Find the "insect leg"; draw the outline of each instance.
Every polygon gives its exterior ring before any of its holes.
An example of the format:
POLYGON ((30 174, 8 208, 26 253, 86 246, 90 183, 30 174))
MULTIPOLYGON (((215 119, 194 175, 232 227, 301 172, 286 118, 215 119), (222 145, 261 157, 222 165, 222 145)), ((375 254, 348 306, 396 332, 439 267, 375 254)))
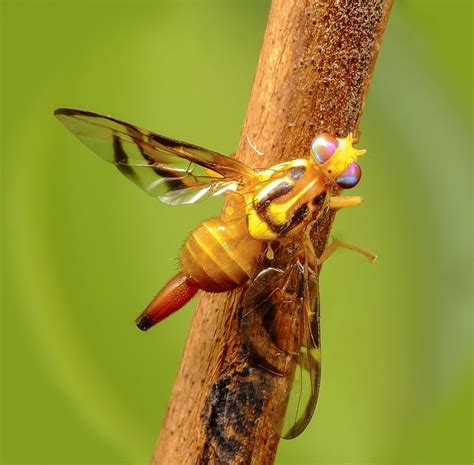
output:
POLYGON ((363 200, 362 197, 358 196, 345 197, 335 196, 331 196, 329 200, 329 207, 334 209, 338 209, 343 208, 356 206, 362 204, 363 200))
POLYGON ((317 260, 319 265, 325 261, 339 248, 343 248, 357 252, 367 257, 372 264, 377 258, 377 256, 369 251, 361 247, 348 243, 335 239, 325 248, 325 249, 321 256, 317 260))

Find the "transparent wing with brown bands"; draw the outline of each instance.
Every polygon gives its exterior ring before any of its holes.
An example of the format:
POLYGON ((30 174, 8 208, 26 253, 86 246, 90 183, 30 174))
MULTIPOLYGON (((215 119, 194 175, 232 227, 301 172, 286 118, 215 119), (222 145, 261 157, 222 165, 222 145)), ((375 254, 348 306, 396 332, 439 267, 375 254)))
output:
POLYGON ((242 340, 248 349, 252 362, 274 374, 274 380, 277 384, 283 376, 292 378, 291 388, 287 394, 288 404, 283 422, 275 421, 275 427, 282 437, 289 439, 298 436, 306 427, 314 413, 319 391, 320 371, 319 299, 317 270, 310 265, 315 262, 311 248, 305 246, 304 238, 300 236, 277 246, 274 261, 267 260, 274 266, 267 266, 257 275, 244 296, 241 326, 242 340))
POLYGON ((294 376, 294 379, 282 428, 282 437, 289 439, 296 437, 303 431, 309 423, 315 411, 319 393, 321 366, 321 358, 319 312, 319 293, 318 270, 314 265, 315 261, 311 255, 312 248, 305 247, 305 256, 304 267, 297 266, 298 286, 301 293, 297 299, 297 312, 300 316, 298 361, 294 376))
POLYGON ((241 186, 253 185, 255 178, 253 170, 246 165, 236 160, 192 144, 168 138, 110 117, 86 111, 70 109, 58 109, 54 113, 64 125, 90 149, 106 161, 115 164, 119 171, 150 195, 158 198, 165 203, 173 205, 193 203, 209 195, 219 195, 229 190, 236 190, 241 186))

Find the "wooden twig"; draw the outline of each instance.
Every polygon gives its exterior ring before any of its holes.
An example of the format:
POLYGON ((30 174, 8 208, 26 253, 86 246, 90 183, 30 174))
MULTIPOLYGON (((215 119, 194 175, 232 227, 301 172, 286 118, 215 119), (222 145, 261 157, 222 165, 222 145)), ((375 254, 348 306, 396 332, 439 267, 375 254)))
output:
MULTIPOLYGON (((273 0, 256 75, 238 150, 236 157, 253 167, 266 167, 282 161, 306 155, 315 134, 324 130, 342 137, 353 131, 355 135, 391 5, 391 0, 273 0)), ((165 420, 153 456, 153 465, 218 464, 243 464, 268 465, 273 463, 279 439, 273 426, 284 413, 284 394, 288 386, 265 383, 265 377, 273 376, 264 370, 256 370, 248 365, 246 350, 242 346, 239 328, 242 289, 230 293, 204 295, 197 306, 165 420), (259 383, 267 388, 258 389, 259 383)), ((321 254, 328 239, 334 215, 330 213, 324 218, 322 228, 318 228, 318 236, 314 238, 316 251, 321 254)))

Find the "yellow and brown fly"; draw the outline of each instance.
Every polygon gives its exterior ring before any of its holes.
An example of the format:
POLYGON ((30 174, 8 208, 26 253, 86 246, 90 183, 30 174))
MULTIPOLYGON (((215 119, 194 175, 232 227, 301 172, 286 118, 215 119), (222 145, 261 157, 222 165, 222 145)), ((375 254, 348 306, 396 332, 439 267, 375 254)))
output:
POLYGON ((86 111, 62 108, 54 113, 64 125, 88 147, 106 161, 115 164, 119 171, 150 195, 169 205, 192 204, 204 198, 229 193, 235 196, 241 208, 228 209, 221 217, 204 221, 189 236, 180 252, 181 271, 166 284, 136 321, 140 330, 146 330, 179 309, 200 290, 207 292, 223 292, 242 287, 247 287, 242 304, 242 339, 258 356, 266 359, 265 364, 281 374, 276 362, 282 351, 295 354, 308 392, 304 400, 299 399, 297 412, 283 436, 294 437, 302 432, 312 416, 318 396, 320 376, 320 358, 318 271, 320 264, 332 254, 338 246, 364 253, 372 262, 376 257, 361 248, 334 240, 319 257, 315 254, 309 234, 323 211, 330 208, 337 209, 358 205, 363 201, 360 197, 340 197, 341 191, 356 186, 361 178, 361 169, 356 159, 366 151, 354 149, 351 134, 342 139, 327 133, 318 134, 314 139, 307 156, 276 165, 264 170, 256 170, 236 160, 207 149, 165 137, 110 117, 86 111), (268 319, 269 309, 279 302, 291 302, 290 318, 296 333, 290 344, 280 340, 282 336, 271 334, 272 324, 267 324, 272 342, 263 350, 254 347, 255 318, 268 319), (289 257, 283 265, 275 258, 282 255, 289 257), (264 257, 266 266, 258 268, 264 257))

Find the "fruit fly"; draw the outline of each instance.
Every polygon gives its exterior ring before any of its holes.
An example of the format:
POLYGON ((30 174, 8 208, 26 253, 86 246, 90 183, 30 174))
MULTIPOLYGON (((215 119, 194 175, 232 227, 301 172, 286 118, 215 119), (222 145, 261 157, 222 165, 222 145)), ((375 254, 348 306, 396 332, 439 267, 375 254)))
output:
MULTIPOLYGON (((226 193, 235 197, 238 208, 227 208, 222 216, 204 221, 190 234, 180 252, 180 272, 166 284, 136 321, 138 327, 145 331, 185 305, 200 290, 207 292, 224 292, 243 287, 247 287, 242 303, 242 340, 276 374, 285 374, 280 363, 282 350, 295 355, 308 391, 305 399, 299 398, 290 428, 283 437, 294 437, 304 430, 314 410, 319 390, 320 356, 318 273, 321 263, 339 247, 349 248, 365 254, 372 262, 376 258, 364 249, 334 240, 318 258, 309 235, 326 209, 338 209, 359 205, 363 200, 359 197, 341 197, 340 193, 357 185, 361 178, 361 169, 356 159, 366 152, 354 148, 351 133, 342 139, 323 132, 314 138, 306 156, 263 169, 254 169, 237 160, 188 143, 168 138, 110 117, 86 111, 62 108, 54 113, 64 125, 88 147, 106 161, 114 164, 120 172, 150 195, 169 205, 192 204, 210 195, 217 196, 226 193), (274 322, 268 326, 267 343, 256 337, 258 323, 267 320, 270 309, 279 302, 288 309, 284 315, 295 334, 289 342, 281 339, 286 336, 272 333, 274 322), (285 255, 285 263, 278 262, 278 257, 285 255)), ((283 318, 275 314, 273 318, 283 318)))

